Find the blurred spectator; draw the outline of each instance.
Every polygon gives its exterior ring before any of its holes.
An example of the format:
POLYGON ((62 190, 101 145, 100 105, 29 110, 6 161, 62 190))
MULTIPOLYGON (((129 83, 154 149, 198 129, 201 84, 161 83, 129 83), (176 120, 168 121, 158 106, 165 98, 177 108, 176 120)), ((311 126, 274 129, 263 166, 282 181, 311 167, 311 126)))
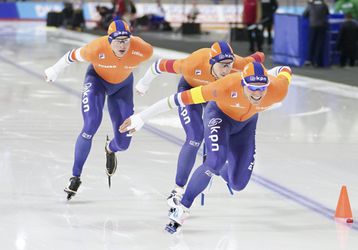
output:
POLYGON ((352 14, 348 13, 347 12, 346 17, 346 18, 340 29, 337 41, 337 48, 341 53, 340 64, 342 67, 346 66, 348 59, 350 67, 355 65, 355 64, 358 40, 358 25, 356 21, 352 19, 352 14))
POLYGON ((136 16, 137 10, 134 2, 130 0, 129 3, 130 11, 129 9, 130 17, 130 25, 132 29, 134 29, 136 25, 135 23, 136 21, 136 16))
POLYGON ((85 27, 85 22, 82 9, 81 10, 81 5, 74 9, 73 4, 72 2, 64 2, 64 8, 61 13, 62 19, 62 24, 65 28, 72 29, 83 30, 85 27))
POLYGON ((148 30, 156 30, 171 31, 172 29, 170 23, 165 20, 165 11, 162 5, 160 0, 156 0, 156 8, 150 13, 138 18, 136 18, 136 26, 141 27, 143 27, 148 30))
POLYGON ((315 66, 323 66, 323 60, 325 44, 326 39, 326 35, 328 28, 328 21, 329 9, 326 3, 322 0, 311 0, 308 4, 303 14, 304 17, 308 18, 309 22, 309 52, 308 59, 309 63, 315 66))
POLYGON ((64 9, 62 11, 63 22, 63 26, 67 28, 72 28, 73 20, 74 13, 73 4, 69 2, 64 2, 64 9))
POLYGON ((128 0, 116 0, 115 7, 115 18, 117 19, 121 19, 126 21, 127 22, 131 21, 130 20, 130 1, 128 0))
POLYGON ((164 21, 165 17, 165 11, 162 5, 161 0, 156 0, 156 7, 152 14, 152 16, 153 16, 159 19, 163 19, 164 21))
POLYGON ((197 6, 197 1, 193 1, 192 3, 192 7, 187 16, 188 22, 190 22, 194 23, 196 21, 197 17, 198 16, 200 12, 197 6))
POLYGON ((335 11, 337 12, 341 12, 345 14, 350 13, 354 19, 358 20, 358 0, 338 0, 335 4, 335 11))
POLYGON ((108 29, 109 25, 113 19, 113 9, 109 9, 109 8, 105 6, 101 6, 97 5, 96 8, 96 9, 98 13, 101 17, 101 18, 97 24, 97 26, 99 29, 106 30, 108 29))
POLYGON ((156 0, 156 5, 157 3, 156 9, 152 14, 148 15, 149 17, 149 29, 153 30, 157 30, 157 29, 169 31, 173 29, 171 28, 170 24, 165 20, 165 10, 162 5, 161 0, 156 0))
POLYGON ((244 0, 243 3, 243 22, 246 26, 248 33, 250 48, 249 47, 250 52, 255 52, 255 44, 257 45, 257 49, 258 51, 262 51, 262 42, 263 38, 262 33, 262 26, 259 22, 261 19, 261 3, 257 0, 244 0))
POLYGON ((261 20, 263 27, 263 32, 267 31, 268 34, 267 43, 269 47, 270 48, 271 48, 272 40, 272 28, 274 20, 274 14, 276 11, 278 7, 278 3, 277 0, 261 0, 262 16, 262 22, 261 20))
POLYGON ((75 9, 74 12, 73 20, 72 25, 72 29, 77 29, 75 30, 83 31, 85 28, 85 21, 83 11, 82 9, 75 9))

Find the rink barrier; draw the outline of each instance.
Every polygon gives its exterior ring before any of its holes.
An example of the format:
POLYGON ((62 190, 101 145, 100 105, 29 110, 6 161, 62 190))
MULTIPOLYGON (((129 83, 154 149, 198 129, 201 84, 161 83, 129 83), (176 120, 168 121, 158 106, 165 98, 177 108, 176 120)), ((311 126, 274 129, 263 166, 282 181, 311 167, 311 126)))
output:
MULTIPOLYGON (((0 19, 12 19, 35 20, 46 20, 47 14, 49 12, 61 12, 64 6, 63 2, 37 2, 25 1, 27 2, 0 3, 0 19)), ((241 22, 242 13, 243 9, 241 4, 237 5, 231 4, 218 5, 208 4, 199 4, 200 13, 197 18, 196 22, 201 24, 224 25, 228 26, 229 23, 236 23, 241 22)), ((165 19, 169 22, 175 24, 181 23, 187 21, 187 15, 190 11, 192 7, 191 4, 186 4, 184 8, 182 4, 162 4, 165 11, 165 19)), ((96 10, 96 5, 105 6, 112 9, 112 4, 109 2, 99 2, 91 2, 80 4, 74 4, 74 9, 83 9, 84 17, 86 21, 98 21, 100 17, 96 10)), ((157 8, 155 3, 137 3, 136 6, 137 12, 136 16, 140 17, 146 14, 153 14, 158 12, 157 8)), ((283 6, 278 9, 278 13, 303 13, 303 7, 283 6)))
MULTIPOLYGON (((41 20, 45 20, 48 12, 61 12, 64 6, 62 2, 30 2, 5 3, 0 3, 0 19, 18 19, 41 20), (6 9, 7 10, 12 9, 12 11, 2 11, 6 9)), ((237 20, 237 16, 241 19, 241 15, 237 15, 236 14, 242 12, 242 6, 228 5, 220 5, 204 4, 199 6, 201 14, 197 18, 196 22, 201 23, 218 23, 241 22, 237 20)), ((165 11, 165 17, 168 22, 176 23, 186 21, 186 17, 192 7, 189 3, 183 8, 182 4, 162 4, 165 11)), ((100 17, 96 10, 96 5, 105 6, 112 9, 112 6, 110 2, 89 2, 82 5, 74 4, 74 10, 79 8, 83 9, 85 21, 95 21, 100 19, 100 17)), ((143 3, 136 4, 137 14, 138 17, 148 14, 159 14, 156 5, 157 4, 143 3)))
MULTIPOLYGON (((275 33, 273 45, 273 60, 275 63, 293 66, 303 66, 308 57, 309 45, 309 27, 308 20, 301 15, 293 14, 288 14, 275 14, 274 18, 275 28, 275 33)), ((328 20, 329 26, 325 41, 323 60, 323 66, 327 67, 333 64, 337 64, 339 61, 339 54, 336 48, 336 43, 339 30, 341 25, 344 20, 344 16, 341 14, 331 14, 328 20)))
POLYGON ((16 5, 15 3, 0 3, 0 19, 19 19, 19 16, 16 5))

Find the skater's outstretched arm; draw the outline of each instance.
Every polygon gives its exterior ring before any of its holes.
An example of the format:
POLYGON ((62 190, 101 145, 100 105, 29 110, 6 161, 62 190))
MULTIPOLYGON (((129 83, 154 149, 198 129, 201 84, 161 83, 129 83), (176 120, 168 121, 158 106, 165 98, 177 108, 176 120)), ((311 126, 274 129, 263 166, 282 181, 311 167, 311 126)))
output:
MULTIPOLYGON (((129 131, 130 134, 141 129, 146 121, 155 116, 161 113, 166 112, 173 108, 187 105, 203 103, 210 101, 217 101, 224 102, 230 98, 230 88, 235 87, 233 83, 241 82, 242 78, 242 74, 239 71, 238 73, 229 74, 229 75, 207 85, 193 88, 189 90, 174 94, 168 97, 164 98, 137 114, 135 114, 125 120, 118 130, 122 133, 129 131)), ((271 93, 269 96, 273 103, 282 100, 287 93, 288 86, 291 81, 291 69, 286 66, 279 66, 268 71, 271 84, 271 93)))
MULTIPOLYGON (((224 78, 217 81, 210 83, 209 85, 196 87, 189 90, 174 94, 168 97, 166 97, 155 103, 149 107, 137 114, 133 115, 125 120, 121 126, 120 125, 119 131, 122 133, 129 131, 130 134, 141 129, 145 122, 149 119, 161 113, 166 112, 176 107, 182 107, 188 105, 195 104, 204 103, 211 100, 215 100, 217 97, 219 92, 223 92, 225 90, 221 89, 214 90, 212 92, 208 89, 215 88, 222 82, 224 78), (209 93, 205 98, 203 92, 209 93), (215 92, 215 95, 210 94, 215 92)), ((236 74, 240 75, 240 73, 236 73, 236 74)))
MULTIPOLYGON (((146 94, 150 87, 152 82, 160 75, 163 73, 167 73, 182 74, 186 79, 195 78, 195 74, 196 68, 200 68, 211 67, 206 60, 203 60, 208 52, 207 49, 201 49, 194 52, 186 58, 182 59, 159 59, 153 63, 142 78, 138 82, 135 87, 137 94, 142 96, 146 94), (200 63, 198 67, 198 62, 200 63)), ((263 63, 265 59, 265 54, 261 52, 257 52, 247 57, 242 57, 235 54, 235 58, 232 72, 242 71, 246 64, 256 61, 257 62, 263 63)))
POLYGON ((148 91, 153 80, 154 80, 160 75, 163 73, 168 73, 181 74, 182 72, 182 63, 183 65, 185 59, 159 59, 154 62, 146 72, 143 77, 139 80, 135 87, 136 89, 137 94, 141 95, 142 97, 148 91))
POLYGON ((54 82, 57 78, 60 73, 67 67, 76 61, 83 62, 86 60, 81 56, 81 52, 82 48, 76 48, 78 49, 73 49, 69 51, 62 57, 52 66, 48 68, 44 71, 45 79, 48 82, 54 82))

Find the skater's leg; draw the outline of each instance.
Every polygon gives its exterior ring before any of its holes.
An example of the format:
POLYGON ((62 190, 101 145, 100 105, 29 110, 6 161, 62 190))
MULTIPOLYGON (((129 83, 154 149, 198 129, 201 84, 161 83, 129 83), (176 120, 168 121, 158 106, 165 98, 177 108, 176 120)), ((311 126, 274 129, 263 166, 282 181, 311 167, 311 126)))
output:
POLYGON ((208 185, 212 176, 215 175, 219 175, 221 169, 224 165, 227 158, 227 154, 231 124, 227 120, 227 116, 219 110, 215 103, 209 103, 205 109, 204 114, 204 138, 207 151, 207 157, 205 162, 195 170, 189 181, 187 188, 183 196, 182 203, 185 207, 190 208, 197 195, 199 195, 208 185))
POLYGON ((199 149, 203 139, 204 135, 204 131, 202 119, 202 108, 201 104, 197 105, 190 105, 185 107, 179 108, 179 117, 186 134, 186 139, 182 147, 178 158, 176 178, 175 182, 177 186, 183 187, 186 185, 188 178, 195 163, 197 153, 199 149))
POLYGON ((127 150, 130 144, 131 140, 131 136, 128 136, 128 133, 119 133, 119 126, 129 117, 134 113, 133 108, 134 107, 133 100, 133 76, 131 75, 121 84, 125 84, 125 86, 112 95, 108 96, 108 108, 112 124, 114 136, 109 145, 109 150, 113 152, 122 151, 127 150))
POLYGON ((257 119, 258 115, 254 115, 249 121, 246 121, 244 127, 240 129, 237 133, 232 134, 230 138, 230 145, 228 155, 228 163, 229 161, 227 172, 228 170, 229 187, 237 191, 241 191, 245 188, 249 181, 252 173, 255 161, 255 139, 257 119))
POLYGON ((105 91, 97 75, 90 72, 86 75, 82 97, 82 113, 84 124, 82 130, 77 139, 75 147, 75 155, 73 169, 73 176, 80 177, 82 172, 83 166, 87 158, 91 148, 93 136, 94 136, 101 123, 102 119, 104 102, 105 102, 105 91))

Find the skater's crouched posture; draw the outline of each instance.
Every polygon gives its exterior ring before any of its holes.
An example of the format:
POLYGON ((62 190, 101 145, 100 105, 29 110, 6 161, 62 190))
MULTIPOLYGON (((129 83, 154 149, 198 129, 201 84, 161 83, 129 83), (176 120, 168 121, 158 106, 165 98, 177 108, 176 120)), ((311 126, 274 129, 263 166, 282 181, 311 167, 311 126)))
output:
MULTIPOLYGON (((143 77, 137 82, 136 89, 139 94, 143 95, 148 91, 151 84, 157 77, 163 73, 168 73, 181 74, 182 76, 178 84, 178 93, 198 86, 202 86, 224 77, 228 74, 243 70, 246 64, 254 61, 263 62, 265 58, 264 54, 260 52, 255 53, 247 57, 242 57, 234 53, 230 45, 225 41, 219 41, 212 44, 211 48, 202 48, 194 52, 187 57, 182 59, 159 59, 152 64, 143 77)), ((174 188, 171 192, 167 199, 168 205, 172 207, 179 203, 184 192, 184 189, 195 162, 197 153, 204 137, 204 129, 202 117, 204 104, 196 104, 178 108, 178 115, 186 135, 186 139, 180 151, 177 163, 177 169, 174 188)))
POLYGON ((90 64, 86 73, 83 86, 82 99, 82 113, 84 124, 76 142, 74 163, 69 185, 65 190, 68 195, 68 199, 75 195, 81 183, 80 178, 84 164, 90 151, 93 137, 101 124, 105 99, 107 95, 108 110, 112 121, 114 137, 110 142, 107 137, 105 149, 107 159, 106 166, 106 170, 109 180, 116 170, 117 162, 115 152, 126 150, 129 146, 131 137, 126 134, 119 133, 118 128, 125 118, 133 114, 133 76, 132 71, 141 63, 151 57, 153 51, 152 46, 138 37, 131 35, 130 28, 124 21, 116 20, 111 23, 108 29, 108 35, 96 39, 83 47, 71 50, 62 57, 57 63, 45 70, 45 76, 46 80, 51 82, 55 81, 57 77, 66 67, 75 62, 89 62, 90 64))
POLYGON ((132 133, 140 129, 147 120, 157 114, 168 110, 173 107, 209 102, 204 111, 204 137, 207 153, 207 157, 204 163, 197 168, 190 179, 180 204, 170 214, 171 221, 165 229, 173 234, 177 228, 182 225, 194 200, 208 185, 212 176, 219 175, 223 178, 230 188, 237 191, 243 190, 249 182, 254 165, 256 126, 259 112, 266 110, 274 104, 282 101, 286 96, 291 79, 291 69, 286 66, 276 67, 268 71, 261 63, 253 62, 246 65, 242 72, 230 74, 221 79, 204 86, 200 86, 171 96, 156 103, 139 113, 131 116, 120 126, 120 131, 124 133, 128 131, 132 133))

